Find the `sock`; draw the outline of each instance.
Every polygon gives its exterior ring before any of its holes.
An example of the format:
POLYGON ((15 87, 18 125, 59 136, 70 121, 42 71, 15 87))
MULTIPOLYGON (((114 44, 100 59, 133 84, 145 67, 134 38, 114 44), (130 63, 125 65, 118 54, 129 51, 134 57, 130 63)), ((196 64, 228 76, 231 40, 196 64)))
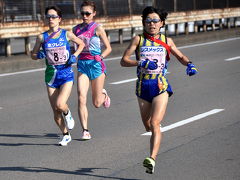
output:
POLYGON ((64 116, 68 115, 69 110, 68 109, 67 113, 64 113, 63 111, 64 116))
POLYGON ((65 132, 67 133, 63 133, 63 135, 69 135, 69 132, 65 132))

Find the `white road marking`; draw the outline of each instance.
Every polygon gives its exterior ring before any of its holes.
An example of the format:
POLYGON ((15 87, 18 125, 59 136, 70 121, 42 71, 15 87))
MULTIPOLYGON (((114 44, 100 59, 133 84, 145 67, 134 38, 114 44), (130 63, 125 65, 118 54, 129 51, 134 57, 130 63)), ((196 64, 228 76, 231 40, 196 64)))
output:
MULTIPOLYGON (((179 127, 192 122, 199 120, 206 117, 220 112, 224 110, 225 109, 213 109, 213 110, 200 114, 184 120, 178 122, 164 127, 161 127, 161 131, 164 132, 168 131, 175 128, 179 127)), ((150 132, 148 132, 143 134, 141 135, 149 135, 153 134, 150 132)))
POLYGON ((138 79, 136 78, 131 78, 133 79, 129 79, 115 82, 109 83, 110 84, 115 84, 113 85, 126 83, 128 82, 135 81, 138 79))
POLYGON ((240 56, 236 56, 238 57, 234 57, 226 59, 224 60, 226 61, 231 61, 236 60, 240 60, 240 56))
POLYGON ((13 75, 23 74, 28 73, 41 71, 45 70, 45 68, 41 68, 39 69, 35 69, 31 70, 21 71, 17 72, 9 73, 0 74, 0 77, 8 76, 13 75))
POLYGON ((195 47, 209 45, 219 43, 225 42, 229 41, 236 40, 240 39, 240 37, 236 37, 238 38, 232 38, 226 39, 215 41, 208 42, 204 43, 199 43, 197 44, 184 46, 178 47, 178 49, 182 49, 187 48, 195 47))
MULTIPOLYGON (((108 84, 113 84, 114 85, 126 83, 131 82, 137 80, 137 78, 131 78, 133 79, 129 79, 115 82, 110 83, 108 84)), ((167 72, 168 75, 170 72, 167 72)))
POLYGON ((0 107, 0 110, 4 108, 0 107))
MULTIPOLYGON (((213 41, 205 43, 202 43, 191 45, 178 47, 178 49, 181 49, 188 48, 201 46, 213 44, 225 42, 229 41, 236 40, 240 39, 239 37, 237 38, 231 38, 217 41, 213 41)), ((13 75, 28 73, 34 72, 41 71, 45 70, 45 68, 42 68, 38 69, 31 70, 16 72, 12 73, 8 73, 0 74, 0 77, 8 76, 13 75)), ((103 59, 106 61, 116 60, 119 59, 119 60, 123 57, 121 56, 117 57, 103 59)))

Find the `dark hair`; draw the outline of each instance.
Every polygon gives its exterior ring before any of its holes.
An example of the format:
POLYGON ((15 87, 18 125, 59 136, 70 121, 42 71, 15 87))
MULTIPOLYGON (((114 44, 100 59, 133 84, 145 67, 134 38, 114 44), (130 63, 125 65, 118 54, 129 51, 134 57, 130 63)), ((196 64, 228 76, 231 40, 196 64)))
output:
POLYGON ((52 9, 56 11, 58 16, 61 18, 62 18, 62 12, 60 8, 56 6, 48 6, 45 10, 45 15, 47 15, 48 11, 52 9))
POLYGON ((96 11, 96 6, 94 1, 85 0, 81 5, 81 8, 85 6, 91 6, 93 9, 93 11, 96 11))
POLYGON ((144 22, 149 14, 154 13, 158 14, 161 20, 162 22, 163 20, 163 25, 165 25, 165 21, 167 17, 168 14, 165 10, 161 9, 162 10, 158 9, 157 9, 151 6, 147 6, 142 12, 142 22, 144 26, 144 22))

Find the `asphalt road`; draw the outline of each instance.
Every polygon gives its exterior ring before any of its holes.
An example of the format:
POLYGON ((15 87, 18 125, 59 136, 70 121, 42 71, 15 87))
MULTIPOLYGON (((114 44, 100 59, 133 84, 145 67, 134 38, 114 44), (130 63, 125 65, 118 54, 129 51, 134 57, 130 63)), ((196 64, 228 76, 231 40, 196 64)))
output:
POLYGON ((149 135, 145 134, 144 128, 141 122, 136 98, 134 94, 135 85, 134 81, 135 75, 135 68, 124 68, 119 66, 121 51, 116 58, 107 59, 108 75, 105 86, 111 96, 112 104, 109 110, 103 108, 95 109, 91 103, 91 95, 89 94, 88 104, 89 110, 89 128, 93 137, 91 141, 80 141, 81 129, 77 114, 77 107, 76 84, 69 100, 69 104, 77 125, 71 132, 73 140, 67 147, 56 146, 60 133, 53 120, 53 116, 50 108, 44 83, 44 71, 40 69, 28 72, 9 74, 0 74, 0 176, 1 180, 11 180, 15 179, 22 180, 28 179, 35 180, 82 180, 89 179, 136 180, 210 180, 214 179, 221 180, 240 180, 240 117, 239 113, 240 97, 239 91, 240 87, 240 55, 239 50, 240 38, 233 38, 222 41, 212 41, 207 43, 180 47, 181 51, 187 55, 195 64, 200 73, 192 77, 185 76, 185 67, 172 57, 169 67, 168 77, 174 92, 173 96, 169 99, 168 109, 162 125, 164 133, 160 151, 158 157, 154 175, 146 174, 142 164, 143 159, 149 154, 149 135))

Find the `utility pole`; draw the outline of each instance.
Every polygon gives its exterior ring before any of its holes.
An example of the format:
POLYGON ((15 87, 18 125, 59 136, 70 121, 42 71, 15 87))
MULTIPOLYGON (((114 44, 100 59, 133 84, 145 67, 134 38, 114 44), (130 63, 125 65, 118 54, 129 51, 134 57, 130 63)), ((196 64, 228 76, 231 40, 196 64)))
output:
POLYGON ((36 0, 32 0, 32 18, 33 20, 37 20, 37 15, 36 8, 37 4, 36 6, 36 0))

